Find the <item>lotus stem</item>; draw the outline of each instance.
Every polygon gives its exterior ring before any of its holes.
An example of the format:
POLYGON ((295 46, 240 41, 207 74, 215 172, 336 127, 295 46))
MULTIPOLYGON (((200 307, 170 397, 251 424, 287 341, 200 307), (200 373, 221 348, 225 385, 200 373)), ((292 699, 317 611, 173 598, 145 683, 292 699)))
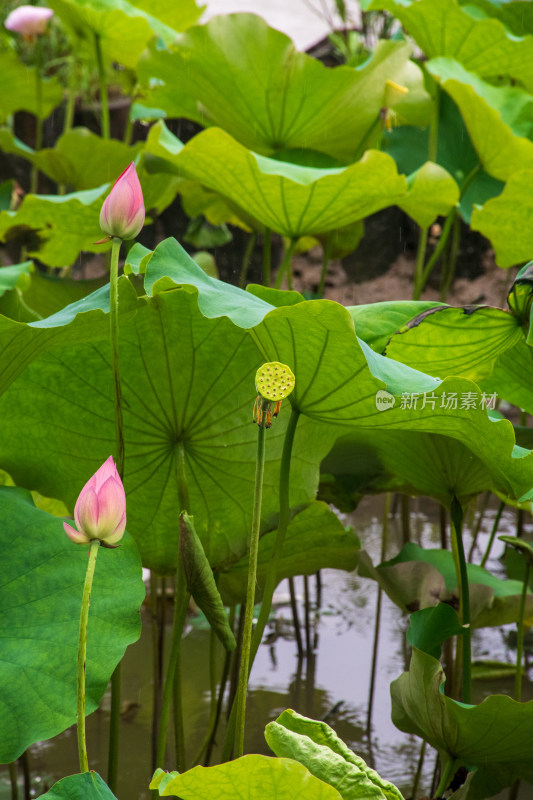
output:
MULTIPOLYGON (((373 644, 370 682, 366 725, 367 735, 369 739, 372 725, 372 716, 375 687, 375 683, 377 671, 377 664, 382 601, 382 588, 378 583, 377 594, 376 609, 373 644)), ((390 493, 386 492, 383 513, 382 535, 380 559, 380 563, 385 562, 388 539, 388 526, 390 511, 390 493)))
MULTIPOLYGON (((121 239, 113 236, 110 265, 110 330, 111 364, 113 377, 114 395, 115 441, 117 471, 122 481, 124 476, 124 442, 121 386, 119 368, 119 351, 118 286, 118 265, 121 239)), ((118 760, 120 713, 120 662, 114 670, 111 680, 111 696, 110 731, 108 757, 108 784, 112 792, 116 794, 116 787, 118 775, 118 760)))
POLYGON ((429 232, 429 228, 420 228, 415 265, 415 271, 412 300, 419 300, 424 287, 423 286, 423 270, 425 259, 429 232))
POLYGON ((497 532, 501 516, 503 511, 505 507, 505 502, 501 501, 495 517, 491 532, 487 546, 484 554, 480 563, 480 567, 485 567, 490 555, 495 537, 497 532))
POLYGON ((89 772, 86 741, 85 722, 85 704, 86 694, 85 690, 86 672, 87 632, 91 591, 100 541, 94 538, 89 545, 89 559, 85 577, 80 616, 78 653, 77 676, 77 735, 80 772, 89 772))
POLYGON ((257 447, 255 484, 254 489, 254 501, 249 550, 249 563, 245 614, 238 686, 236 700, 236 718, 234 748, 235 758, 242 756, 244 749, 244 736, 246 704, 251 648, 256 581, 262 498, 265 457, 265 441, 267 410, 269 404, 267 400, 261 399, 262 413, 259 423, 257 447))
POLYGON ((456 760, 450 758, 447 763, 445 768, 442 773, 441 778, 435 793, 436 798, 442 797, 445 791, 454 775, 455 769, 456 760))
POLYGON ((295 636, 297 647, 298 659, 302 660, 305 654, 301 632, 301 628, 298 613, 294 580, 293 576, 288 578, 290 596, 290 600, 295 636))
POLYGON ((452 537, 452 550, 455 562, 459 596, 459 602, 461 622, 464 632, 462 638, 462 702, 471 703, 471 641, 470 618, 469 586, 468 582, 467 567, 462 538, 462 531, 463 511, 460 503, 454 494, 452 499, 450 511, 452 523, 451 529, 452 537))
MULTIPOLYGON (((42 108, 42 44, 38 35, 35 42, 35 54, 36 58, 35 71, 36 107, 35 134, 35 152, 38 152, 42 146, 43 131, 42 108)), ((30 182, 30 193, 36 194, 38 190, 38 168, 35 162, 32 166, 30 182)))
POLYGON ((269 228, 265 228, 263 239, 263 285, 266 287, 270 287, 271 277, 271 252, 272 232, 269 228))
MULTIPOLYGON (((156 757, 156 765, 163 768, 165 761, 166 742, 173 692, 174 676, 181 649, 181 640, 187 612, 190 596, 187 590, 184 571, 180 560, 176 573, 175 602, 171 649, 163 689, 156 757)), ((181 762, 175 765, 178 770, 182 770, 184 766, 181 762)))
POLYGON ((101 46, 101 39, 99 34, 94 33, 95 49, 99 80, 101 113, 101 134, 103 139, 110 139, 110 124, 108 98, 105 68, 101 46))
POLYGON ((275 288, 279 289, 286 271, 289 269, 288 282, 288 288, 292 290, 292 270, 290 266, 296 245, 297 237, 291 238, 289 246, 285 251, 283 259, 278 271, 275 282, 275 288))
POLYGON ((517 651, 514 696, 515 701, 521 702, 522 690, 522 664, 524 645, 524 620, 526 600, 528 589, 531 564, 529 557, 526 561, 526 566, 523 587, 521 595, 518 624, 517 627, 517 651))
MULTIPOLYGON (((218 724, 222 713, 223 701, 226 687, 228 680, 233 653, 226 651, 223 664, 222 673, 218 690, 216 713, 213 727, 210 733, 205 752, 204 766, 208 766, 210 761, 211 753, 218 724)), ((236 611, 236 605, 230 607, 229 624, 232 630, 234 630, 236 611)))
POLYGON ((279 563, 286 532, 290 519, 290 467, 292 451, 296 429, 301 412, 293 406, 285 434, 284 443, 280 466, 279 489, 279 518, 277 531, 271 557, 268 564, 260 612, 253 634, 251 646, 250 669, 263 637, 264 631, 271 611, 273 595, 277 584, 277 576, 279 563))
POLYGON ((257 239, 257 233, 253 230, 249 237, 245 250, 242 263, 239 284, 240 288, 244 289, 246 285, 248 270, 257 239))
POLYGON ((328 236, 325 244, 323 247, 323 259, 321 272, 319 284, 317 291, 319 298, 323 298, 327 271, 331 256, 331 240, 332 234, 328 236))
POLYGON ((9 762, 9 770, 11 793, 11 800, 18 800, 19 795, 18 790, 18 771, 17 762, 9 762))
POLYGON ((487 509, 491 494, 491 491, 486 491, 483 496, 480 507, 472 537, 472 541, 468 555, 468 562, 471 564, 477 543, 477 541, 483 520, 487 509))

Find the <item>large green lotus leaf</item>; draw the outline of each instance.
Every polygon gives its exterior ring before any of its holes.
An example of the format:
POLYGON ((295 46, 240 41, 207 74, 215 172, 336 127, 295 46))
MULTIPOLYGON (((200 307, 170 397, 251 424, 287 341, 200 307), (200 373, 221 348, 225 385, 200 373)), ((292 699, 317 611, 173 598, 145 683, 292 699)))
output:
POLYGON ((421 736, 447 759, 458 759, 469 767, 478 767, 478 772, 474 778, 472 797, 491 796, 502 787, 512 784, 518 776, 531 782, 533 778, 533 764, 530 754, 530 732, 533 726, 533 702, 519 703, 504 695, 491 695, 478 705, 470 706, 447 697, 440 691, 445 678, 440 663, 430 655, 413 648, 409 670, 391 684, 392 720, 401 731, 421 736), (476 782, 490 779, 491 791, 487 794, 475 790, 476 782))
MULTIPOLYGON (((120 357, 123 392, 126 463, 124 481, 128 502, 128 527, 137 540, 144 564, 163 573, 176 570, 179 507, 175 468, 181 445, 184 449, 191 507, 198 532, 211 565, 221 567, 245 554, 252 511, 257 429, 251 422, 255 394, 254 375, 263 359, 249 335, 226 318, 206 319, 198 310, 195 291, 172 290, 158 294, 148 301, 141 301, 135 318, 121 325, 120 357)), ((2 439, 2 463, 19 486, 42 487, 41 494, 58 497, 72 508, 84 475, 94 470, 114 448, 113 398, 108 342, 62 346, 36 358, 0 401, 12 414, 11 436, 2 439)), ((314 497, 320 461, 332 444, 333 433, 303 417, 297 428, 292 464, 291 506, 302 506, 314 497)), ((268 434, 262 526, 265 531, 273 528, 278 510, 279 461, 290 408, 285 407, 268 434)), ((106 318, 101 321, 107 333, 106 318)))
MULTIPOLYGON (((406 42, 380 41, 371 58, 357 70, 346 66, 326 68, 320 61, 298 51, 288 36, 268 26, 261 17, 251 14, 230 14, 213 18, 207 24, 190 29, 167 51, 153 44, 138 64, 139 80, 147 87, 143 105, 165 110, 167 117, 186 117, 204 125, 221 127, 248 148, 266 155, 288 148, 303 148, 326 153, 343 161, 352 161, 374 129, 384 102, 385 84, 388 79, 400 82, 411 51, 406 42)), ((398 123, 426 124, 429 111, 429 96, 418 86, 417 102, 411 112, 407 104, 398 111, 398 123)))
POLYGON ((502 23, 495 19, 477 19, 470 15, 454 0, 374 0, 370 7, 389 10, 399 20, 427 57, 447 56, 461 62, 465 68, 482 76, 495 77, 505 74, 523 83, 529 88, 533 87, 533 37, 527 36, 522 40, 510 35, 502 23))
POLYGON ((493 86, 467 70, 457 62, 447 58, 439 58, 428 63, 427 68, 451 96, 460 109, 467 129, 482 165, 490 175, 505 181, 516 171, 533 166, 533 142, 528 138, 533 132, 533 96, 516 87, 499 87, 493 86))
MULTIPOLYGON (((366 553, 362 550, 359 556, 359 574, 377 581, 393 601, 406 613, 436 605, 440 601, 457 606, 458 600, 457 580, 453 556, 450 551, 438 549, 424 549, 413 543, 407 543, 396 557, 375 567, 366 553)), ((522 582, 515 580, 502 580, 478 565, 468 564, 467 569, 470 588, 470 605, 472 625, 477 628, 498 626, 517 621, 519 617, 522 582)), ((529 621, 533 620, 533 593, 527 596, 525 618, 529 621)))
POLYGON ((247 219, 247 225, 236 213, 227 199, 218 193, 206 188, 199 182, 180 177, 181 171, 175 159, 169 160, 169 156, 176 156, 182 149, 184 145, 167 127, 162 119, 150 128, 145 145, 145 154, 144 165, 147 171, 161 174, 168 181, 172 180, 169 175, 177 182, 176 187, 180 194, 183 208, 190 218, 202 215, 213 225, 220 225, 225 222, 242 227, 249 231, 253 228, 258 231, 262 227, 241 210, 241 215, 247 219))
POLYGON ((0 267, 0 298, 6 293, 13 290, 17 287, 21 288, 27 286, 30 280, 30 275, 33 271, 33 261, 25 261, 19 264, 0 267))
POLYGON ((408 178, 408 194, 396 204, 416 221, 419 226, 426 228, 430 226, 438 216, 447 216, 450 211, 459 201, 459 188, 456 182, 444 168, 432 162, 428 161, 408 178))
POLYGON ((260 755, 249 755, 209 768, 198 766, 182 774, 157 771, 150 785, 151 789, 159 789, 160 796, 177 795, 182 800, 211 800, 215 797, 219 800, 233 800, 237 797, 243 800, 262 800, 266 797, 270 800, 343 800, 338 791, 328 784, 317 778, 302 765, 288 758, 272 758, 260 755))
MULTIPOLYGON (((180 0, 179 4, 171 0, 129 0, 130 5, 147 13, 148 19, 155 18, 158 22, 162 23, 172 29, 172 31, 184 31, 198 21, 207 5, 198 5, 196 0, 180 0)), ((154 32, 158 32, 156 27, 153 27, 154 32)))
POLYGON ((464 307, 439 306, 422 312, 401 327, 390 339, 384 352, 389 357, 407 364, 416 369, 441 377, 452 375, 468 377, 472 380, 478 380, 490 375, 497 358, 507 350, 514 348, 524 337, 520 321, 509 311, 497 308, 478 306, 464 307))
POLYGON ((401 793, 393 784, 385 780, 349 748, 326 723, 305 717, 288 708, 277 719, 266 726, 265 735, 267 743, 278 757, 292 758, 307 767, 312 774, 337 789, 344 800, 361 800, 362 798, 378 800, 403 800, 401 793))
POLYGON ((57 14, 75 37, 77 47, 82 46, 94 54, 94 35, 100 36, 103 55, 107 60, 117 62, 127 67, 134 69, 141 54, 149 41, 155 34, 169 44, 177 37, 177 31, 186 27, 196 21, 201 9, 196 6, 195 0, 182 0, 178 3, 171 3, 159 0, 156 4, 142 0, 129 2, 125 0, 50 0, 49 5, 57 14))
POLYGON ((106 183, 114 182, 129 163, 135 160, 143 145, 139 143, 129 146, 117 140, 106 140, 85 128, 73 128, 58 139, 54 148, 41 150, 33 156, 32 160, 40 170, 57 182, 69 185, 78 190, 92 189, 106 183))
MULTIPOLYGON (((2 548, 4 556, 0 593, 0 604, 3 630, 0 672, 3 689, 0 704, 0 762, 7 763, 17 758, 31 743, 54 736, 75 723, 77 703, 77 657, 80 609, 87 562, 87 548, 73 544, 66 536, 60 519, 36 508, 28 492, 17 488, 0 487, 0 502, 2 509, 2 548)), ((98 556, 90 606, 86 668, 87 713, 92 712, 98 705, 113 671, 128 645, 136 640, 140 633, 139 609, 144 595, 140 558, 133 540, 126 534, 117 550, 101 549, 98 556)))
MULTIPOLYGON (((5 122, 10 115, 21 110, 27 111, 36 116, 38 112, 35 79, 35 68, 22 63, 14 51, 0 47, 0 55, 2 66, 2 78, 3 84, 0 96, 0 121, 5 122)), ((41 116, 42 120, 49 116, 53 109, 61 103, 63 96, 61 84, 56 77, 42 79, 42 95, 41 116)))
POLYGON ((0 128, 0 150, 4 152, 14 154, 32 161, 35 151, 15 136, 9 128, 5 127, 0 128))
POLYGON ((412 319, 423 312, 443 305, 433 301, 384 301, 380 302, 348 307, 347 308, 354 321, 357 335, 373 348, 372 349, 382 354, 391 336, 408 323, 412 319))
POLYGON ((412 495, 432 496, 448 508, 454 495, 466 501, 480 492, 490 489, 498 483, 500 451, 489 444, 477 450, 458 440, 437 434, 412 431, 382 430, 378 435, 371 429, 356 429, 339 437, 321 466, 322 480, 322 492, 329 498, 347 508, 355 506, 361 494, 371 492, 397 491, 412 495))
POLYGON ((338 229, 363 218, 377 210, 396 203, 406 192, 406 179, 399 175, 391 157, 377 151, 368 150, 360 161, 347 167, 324 169, 305 167, 256 155, 244 147, 222 130, 211 127, 190 140, 174 157, 169 151, 169 160, 178 166, 183 176, 196 180, 211 189, 218 192, 233 203, 245 220, 248 215, 277 232, 291 238, 338 229))
POLYGON ((116 800, 115 796, 101 777, 95 772, 91 770, 90 772, 82 773, 65 777, 53 785, 51 789, 40 797, 49 800, 116 800))
MULTIPOLYGON (((88 296, 107 283, 106 277, 84 280, 68 278, 60 278, 34 270, 29 277, 28 283, 22 287, 22 299, 25 305, 32 309, 39 318, 45 318, 59 311, 68 305, 88 296)), ((0 270, 0 276, 4 270, 0 270)))
POLYGON ((533 349, 522 340, 514 348, 503 353, 497 361, 492 374, 482 381, 482 387, 489 393, 495 393, 500 397, 505 399, 533 415, 533 349))
POLYGON ((175 242, 167 241, 158 246, 148 265, 145 286, 148 294, 183 282, 198 286, 199 309, 209 318, 224 313, 237 325, 253 329, 251 333, 266 361, 280 361, 289 365, 298 378, 290 400, 303 414, 319 421, 367 429, 417 431, 449 436, 467 445, 470 451, 490 463, 493 482, 505 493, 519 497, 533 485, 531 457, 525 450, 516 449, 512 425, 504 420, 492 422, 487 414, 483 395, 472 381, 459 378, 448 378, 442 383, 438 380, 378 354, 355 336, 353 321, 346 308, 330 301, 310 301, 273 309, 271 305, 258 297, 208 277, 187 257, 175 242), (385 390, 395 396, 393 405, 377 403, 376 393, 385 390), (492 455, 482 456, 487 450, 490 441, 492 455), (430 393, 416 400, 412 394, 430 393), (461 402, 465 395, 469 403, 461 402))
MULTIPOLYGON (((497 264, 501 267, 508 267, 528 260, 533 252, 533 234, 531 224, 533 216, 533 201, 531 197, 531 189, 533 178, 533 169, 529 168, 514 173, 509 179, 501 195, 488 201, 483 207, 474 209, 472 217, 472 229, 478 231, 491 240, 495 250, 497 264)), ((533 168, 533 157, 528 165, 533 168)))
POLYGON ((95 240, 101 238, 99 219, 101 207, 109 185, 104 185, 92 190, 59 196, 52 195, 48 196, 26 195, 18 211, 0 211, 0 240, 5 241, 21 233, 32 234, 27 250, 28 255, 36 257, 49 266, 61 267, 72 264, 81 250, 100 252, 109 249, 109 245, 96 245, 95 240))
POLYGON ((225 315, 236 325, 242 328, 250 328, 260 323, 267 313, 275 309, 275 305, 236 287, 207 275, 174 239, 163 240, 155 249, 146 269, 144 287, 147 295, 152 296, 164 290, 178 286, 195 286, 198 290, 198 308, 207 319, 225 315))
MULTIPOLYGON (((288 577, 313 574, 322 568, 343 569, 349 571, 354 570, 357 564, 356 554, 360 547, 359 539, 352 529, 346 530, 338 518, 325 503, 314 501, 310 505, 293 517, 286 532, 277 575, 277 583, 288 577)), ((218 574, 218 587, 226 605, 245 602, 249 559, 247 555, 218 574)), ((259 597, 262 593, 267 569, 271 560, 276 531, 271 531, 262 536, 259 544, 257 584, 257 593, 259 597)))
POLYGON ((529 3, 518 0, 460 0, 461 4, 467 6, 470 13, 480 9, 486 16, 498 18, 511 32, 517 36, 524 36, 527 34, 533 34, 533 6, 529 3))
POLYGON ((442 645, 450 637, 463 634, 465 630, 460 624, 457 612, 449 603, 440 602, 435 606, 425 608, 410 614, 409 625, 406 637, 409 644, 430 655, 437 659, 441 656, 442 645))
MULTIPOLYGON (((109 335, 109 286, 107 285, 56 313, 52 317, 25 324, 0 316, 0 394, 20 375, 29 363, 42 352, 66 342, 88 342, 102 339, 107 340, 109 335)), ((119 313, 123 322, 136 312, 137 305, 136 292, 128 280, 122 278, 119 282, 119 313)))

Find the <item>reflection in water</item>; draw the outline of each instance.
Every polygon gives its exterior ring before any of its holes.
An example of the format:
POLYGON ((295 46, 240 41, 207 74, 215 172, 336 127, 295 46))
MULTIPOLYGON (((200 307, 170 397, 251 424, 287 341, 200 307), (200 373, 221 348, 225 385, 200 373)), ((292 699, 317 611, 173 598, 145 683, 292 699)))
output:
MULTIPOLYGON (((270 754, 263 735, 265 725, 288 707, 308 716, 326 720, 347 744, 410 797, 420 757, 420 739, 400 733, 391 723, 389 685, 405 669, 409 656, 405 641, 407 620, 387 596, 383 595, 375 694, 371 730, 367 731, 368 692, 372 660, 372 647, 377 591, 376 584, 354 574, 324 569, 319 580, 308 578, 306 611, 306 590, 303 578, 294 579, 294 598, 301 628, 302 655, 298 656, 288 581, 278 587, 272 619, 253 669, 247 711, 246 751, 270 754)), ((152 705, 152 657, 150 611, 143 608, 143 633, 141 641, 129 648, 123 666, 123 709, 118 797, 133 800, 149 800, 152 705)), ((183 697, 187 736, 186 749, 189 762, 196 756, 209 726, 210 710, 209 673, 209 630, 193 619, 183 642, 183 697)), ((33 776, 40 775, 37 795, 57 779, 78 770, 75 728, 70 729, 51 741, 31 747, 30 764, 33 776)), ((380 561, 382 498, 365 498, 353 519, 343 516, 343 524, 355 524, 363 545, 375 562, 380 561)), ((86 720, 90 766, 106 777, 109 699, 106 695, 100 709, 86 720)), ((490 658, 512 663, 516 655, 509 632, 514 626, 503 629, 486 629, 473 633, 473 654, 476 659, 490 658)), ((438 511, 434 505, 414 501, 411 510, 411 536, 426 546, 439 547, 441 536, 438 511)), ((435 762, 434 751, 429 747, 420 773, 420 794, 429 794, 435 762)), ((512 692, 512 677, 505 682, 476 682, 475 703, 494 691, 512 692)), ((387 555, 389 559, 399 551, 402 540, 401 521, 396 518, 390 520, 387 555)), ((496 510, 490 508, 476 542, 476 561, 484 550, 496 510)), ((515 521, 514 513, 505 510, 498 531, 513 533, 515 521)), ((496 574, 502 575, 502 567, 497 558, 502 550, 496 542, 488 567, 496 574)), ((217 762, 225 733, 222 723, 213 748, 212 763, 217 762)), ((217 642, 219 677, 225 660, 222 648, 217 642)), ((531 684, 524 681, 524 700, 532 697, 531 684)), ((6 791, 0 798, 9 796, 7 768, 2 774, 6 791)), ((168 654, 171 626, 167 623, 165 649, 168 654)), ((532 797, 530 786, 522 789, 521 799, 532 797)), ((169 739, 169 754, 173 753, 173 741, 169 739)))

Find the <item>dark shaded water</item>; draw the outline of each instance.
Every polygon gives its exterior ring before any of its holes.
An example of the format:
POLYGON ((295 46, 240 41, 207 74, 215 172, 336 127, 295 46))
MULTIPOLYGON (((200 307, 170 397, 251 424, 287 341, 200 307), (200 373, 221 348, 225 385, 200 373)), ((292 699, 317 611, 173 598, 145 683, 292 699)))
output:
MULTIPOLYGON (((264 726, 288 706, 307 716, 326 720, 351 747, 409 797, 420 750, 420 740, 397 731, 390 719, 389 685, 408 665, 408 651, 405 644, 406 618, 388 598, 383 596, 376 686, 370 738, 366 732, 366 724, 377 591, 376 584, 353 573, 323 570, 320 608, 316 608, 316 578, 309 578, 311 601, 311 635, 316 643, 314 658, 298 660, 293 632, 287 582, 278 586, 272 623, 253 669, 248 706, 247 751, 271 754, 263 738, 264 726)), ((149 614, 144 610, 142 639, 130 648, 123 663, 123 713, 118 798, 144 800, 150 797, 150 739, 152 704, 152 658, 149 614)), ((209 720, 209 633, 192 623, 183 641, 183 691, 188 760, 195 759, 209 720)), ((30 764, 36 795, 45 791, 55 780, 78 771, 76 735, 74 727, 54 739, 31 747, 30 764)), ((354 524, 364 546, 376 563, 380 559, 382 498, 366 498, 352 518, 341 516, 345 524, 354 524)), ((105 777, 107 770, 107 740, 109 696, 105 695, 101 708, 87 719, 89 765, 105 777)), ((515 626, 474 632, 473 657, 514 662, 515 652, 508 643, 508 634, 515 626)), ((411 501, 411 539, 427 546, 441 546, 436 507, 429 502, 411 501)), ((482 681, 475 685, 475 703, 492 692, 513 693, 511 680, 495 684, 482 681)), ((429 794, 436 755, 428 748, 420 785, 419 795, 429 794)), ((392 557, 401 547, 402 538, 399 518, 390 521, 388 557, 392 557)), ((505 510, 498 533, 514 533, 515 512, 505 510)), ((496 542, 488 567, 497 574, 504 574, 498 559, 502 543, 496 542)), ((479 543, 483 550, 496 512, 488 510, 479 543)), ((0 800, 10 797, 7 769, 2 768, 0 788, 0 800)), ((296 579, 301 618, 303 622, 303 578, 296 579)), ((524 800, 533 799, 533 786, 524 786, 519 796, 524 800)), ((524 681, 524 700, 533 699, 533 684, 524 681)), ((170 750, 167 768, 174 768, 170 750)))

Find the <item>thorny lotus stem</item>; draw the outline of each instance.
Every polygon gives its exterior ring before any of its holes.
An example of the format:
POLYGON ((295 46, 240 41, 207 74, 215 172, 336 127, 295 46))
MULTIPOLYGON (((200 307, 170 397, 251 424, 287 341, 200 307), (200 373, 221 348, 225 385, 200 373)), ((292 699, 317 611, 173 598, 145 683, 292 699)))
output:
POLYGON ((118 343, 119 333, 118 308, 118 264, 121 239, 115 236, 112 241, 110 272, 110 330, 111 358, 114 386, 115 425, 116 443, 116 462, 119 475, 122 481, 124 474, 124 441, 122 407, 122 398, 119 369, 119 347, 118 343))
POLYGON ((100 34, 94 33, 95 51, 97 63, 99 79, 101 114, 101 134, 103 139, 110 139, 110 126, 109 111, 106 76, 102 52, 100 34))
POLYGON ((462 702, 471 703, 471 638, 469 589, 467 567, 462 538, 462 526, 463 514, 460 502, 454 495, 452 499, 450 511, 451 519, 452 550, 455 564, 459 595, 459 610, 462 626, 464 630, 462 638, 462 702))
MULTIPOLYGON (((35 42, 35 54, 36 58, 35 71, 36 104, 35 135, 35 152, 38 152, 42 146, 43 123, 42 116, 42 44, 38 35, 35 42)), ((38 169, 35 163, 32 166, 30 184, 30 192, 36 195, 38 187, 38 169)))
POLYGON ((86 669, 87 634, 88 621, 91 591, 95 568, 96 560, 100 543, 99 539, 92 539, 89 546, 89 559, 86 573, 81 605, 79 633, 77 677, 77 735, 80 772, 89 772, 86 742, 85 725, 85 691, 86 669))
POLYGON ((239 677, 236 701, 236 725, 235 730, 234 753, 235 758, 242 756, 244 748, 244 733, 247 691, 251 650, 251 644, 256 581, 262 498, 265 456, 265 429, 268 400, 262 399, 262 417, 259 425, 257 447, 253 514, 250 538, 248 578, 247 586, 246 605, 239 677))
MULTIPOLYGON (((118 266, 121 238, 113 237, 112 242, 110 269, 110 333, 111 361, 114 389, 115 445, 117 470, 122 481, 124 474, 124 443, 122 401, 119 367, 119 347, 118 343, 119 333, 118 306, 118 266)), ((118 756, 120 713, 120 662, 113 672, 111 680, 111 698, 110 731, 108 758, 108 785, 115 794, 118 775, 118 756)))

